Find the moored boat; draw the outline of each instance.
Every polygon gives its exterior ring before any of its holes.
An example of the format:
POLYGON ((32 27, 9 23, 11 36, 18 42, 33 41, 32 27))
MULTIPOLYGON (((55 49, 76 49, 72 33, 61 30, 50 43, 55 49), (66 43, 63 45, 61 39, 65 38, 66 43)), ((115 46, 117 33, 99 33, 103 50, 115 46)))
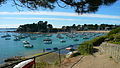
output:
POLYGON ((45 44, 52 44, 52 40, 49 38, 47 38, 43 40, 45 44))
POLYGON ((33 48, 33 45, 29 44, 25 44, 24 47, 29 48, 33 48))
POLYGON ((30 44, 29 41, 23 41, 23 44, 30 44))

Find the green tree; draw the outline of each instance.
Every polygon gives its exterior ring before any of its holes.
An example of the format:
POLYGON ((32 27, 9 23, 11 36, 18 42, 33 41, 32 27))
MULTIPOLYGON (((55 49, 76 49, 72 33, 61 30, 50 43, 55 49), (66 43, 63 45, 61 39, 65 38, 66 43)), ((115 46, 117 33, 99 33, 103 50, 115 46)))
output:
POLYGON ((53 28, 52 24, 49 24, 47 25, 48 29, 52 29, 53 28))
MULTIPOLYGON (((63 8, 67 6, 62 6, 59 4, 64 3, 65 5, 69 5, 67 7, 69 6, 74 8, 74 11, 78 13, 89 13, 98 11, 99 7, 101 7, 103 5, 108 5, 106 6, 113 4, 111 3, 115 3, 117 0, 10 0, 14 2, 13 3, 17 6, 22 7, 26 7, 32 10, 35 10, 41 8, 39 7, 45 8, 52 9, 56 8, 54 7, 58 5, 58 6, 63 8)), ((1 5, 6 3, 8 0, 0 0, 0 3, 1 5)))

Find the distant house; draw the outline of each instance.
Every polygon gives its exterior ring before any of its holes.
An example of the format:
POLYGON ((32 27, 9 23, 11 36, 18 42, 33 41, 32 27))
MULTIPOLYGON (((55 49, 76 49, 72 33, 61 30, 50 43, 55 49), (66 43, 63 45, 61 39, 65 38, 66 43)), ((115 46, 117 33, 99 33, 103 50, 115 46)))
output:
POLYGON ((84 27, 83 31, 84 30, 88 30, 88 27, 84 27))
POLYGON ((111 28, 109 27, 105 27, 105 31, 109 30, 111 28))

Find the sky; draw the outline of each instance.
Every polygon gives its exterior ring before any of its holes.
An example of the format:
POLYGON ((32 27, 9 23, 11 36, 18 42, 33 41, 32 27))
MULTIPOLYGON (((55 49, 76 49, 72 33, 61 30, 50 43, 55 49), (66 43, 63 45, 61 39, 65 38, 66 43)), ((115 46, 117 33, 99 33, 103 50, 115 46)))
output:
MULTIPOLYGON (((0 28, 15 28, 19 27, 19 25, 29 24, 33 23, 37 23, 39 21, 48 21, 48 24, 52 24, 53 26, 53 27, 57 28, 61 28, 63 26, 70 26, 74 24, 78 25, 78 24, 82 25, 83 24, 113 24, 120 25, 120 0, 117 1, 117 2, 109 6, 101 6, 97 12, 95 13, 86 14, 78 15, 78 14, 74 12, 74 9, 70 7, 62 8, 58 7, 58 6, 54 9, 53 10, 45 9, 40 8, 39 10, 33 11, 26 8, 23 8, 17 7, 23 11, 19 11, 15 6, 14 7, 12 1, 8 1, 7 3, 2 5, 1 7, 0 5, 0 28)), ((60 4, 63 5, 65 4, 60 4)))

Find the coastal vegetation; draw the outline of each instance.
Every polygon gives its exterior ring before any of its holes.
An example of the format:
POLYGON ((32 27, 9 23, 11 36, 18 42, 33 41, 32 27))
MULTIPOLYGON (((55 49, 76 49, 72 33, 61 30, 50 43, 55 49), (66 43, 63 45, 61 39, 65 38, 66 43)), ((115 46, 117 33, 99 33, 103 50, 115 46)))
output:
POLYGON ((94 24, 89 24, 79 25, 81 24, 77 25, 73 24, 72 26, 62 26, 62 28, 54 28, 52 24, 48 24, 48 21, 39 21, 38 23, 28 24, 20 25, 17 29, 16 31, 19 32, 37 32, 48 33, 49 31, 49 33, 53 32, 51 33, 55 32, 53 33, 58 32, 67 32, 80 31, 95 30, 111 30, 116 28, 120 26, 118 25, 103 24, 97 25, 98 24, 92 25, 94 24))
POLYGON ((97 37, 91 40, 83 42, 83 44, 82 42, 78 48, 78 52, 79 50, 80 54, 85 55, 93 54, 95 51, 96 50, 92 47, 97 46, 98 46, 103 42, 105 41, 106 37, 107 36, 100 36, 102 37, 97 37))
POLYGON ((107 38, 108 42, 115 44, 120 44, 120 27, 115 29, 114 29, 108 33, 107 38))
POLYGON ((93 44, 89 41, 87 41, 83 43, 78 47, 78 49, 80 52, 80 54, 85 55, 92 54, 93 52, 93 44))
POLYGON ((96 46, 100 46, 101 43, 105 41, 109 42, 110 43, 116 44, 120 44, 120 27, 115 29, 114 29, 110 31, 107 35, 94 38, 94 39, 87 41, 86 41, 81 44, 80 45, 78 48, 78 49, 82 55, 84 55, 93 54, 94 52, 94 48, 92 47, 96 46))

